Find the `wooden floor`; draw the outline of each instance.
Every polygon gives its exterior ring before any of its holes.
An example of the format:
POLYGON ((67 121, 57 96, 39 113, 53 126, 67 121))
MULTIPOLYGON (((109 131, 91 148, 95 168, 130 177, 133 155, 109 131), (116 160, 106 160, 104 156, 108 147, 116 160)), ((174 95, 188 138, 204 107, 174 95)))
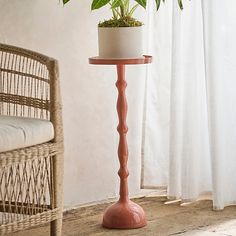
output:
MULTIPOLYGON (((93 206, 84 207, 65 213, 63 227, 63 236, 113 236, 159 236, 174 235, 183 236, 181 235, 190 236, 236 236, 236 206, 227 207, 224 211, 212 211, 212 201, 201 201, 180 207, 179 203, 167 205, 163 204, 167 199, 164 197, 150 197, 146 198, 135 199, 134 201, 140 204, 146 212, 148 220, 148 224, 145 228, 134 230, 108 230, 101 227, 102 213, 109 204, 101 204, 93 206)), ((12 236, 49 236, 49 229, 48 225, 43 227, 37 228, 22 232, 13 234, 12 236)))

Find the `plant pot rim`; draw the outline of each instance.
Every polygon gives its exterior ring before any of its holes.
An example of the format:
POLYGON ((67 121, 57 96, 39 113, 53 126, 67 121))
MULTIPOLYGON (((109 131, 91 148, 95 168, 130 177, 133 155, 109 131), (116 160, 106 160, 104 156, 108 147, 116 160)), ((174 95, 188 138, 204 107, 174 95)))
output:
POLYGON ((118 27, 104 27, 98 26, 98 28, 100 28, 105 29, 103 28, 112 29, 116 29, 123 28, 121 29, 126 28, 139 28, 144 26, 142 25, 140 26, 130 26, 124 27, 126 26, 118 27))

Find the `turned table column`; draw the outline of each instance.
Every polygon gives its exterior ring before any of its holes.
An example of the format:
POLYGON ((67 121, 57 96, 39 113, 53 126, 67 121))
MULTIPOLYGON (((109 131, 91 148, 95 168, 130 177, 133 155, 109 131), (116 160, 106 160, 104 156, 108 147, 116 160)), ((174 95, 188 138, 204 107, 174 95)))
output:
POLYGON ((128 107, 125 93, 127 85, 125 78, 125 65, 147 64, 152 62, 152 56, 142 56, 144 57, 133 59, 102 59, 98 57, 90 58, 89 60, 90 64, 105 65, 116 65, 118 78, 116 84, 118 90, 117 111, 119 119, 119 123, 117 129, 119 133, 120 137, 118 149, 118 155, 120 164, 120 168, 118 172, 120 179, 120 196, 119 201, 107 208, 105 212, 103 217, 103 221, 102 225, 107 228, 126 229, 130 229, 144 227, 147 223, 145 214, 142 208, 137 204, 129 200, 128 191, 128 180, 129 172, 127 167, 128 157, 128 148, 126 136, 128 129, 126 122, 128 107))
POLYGON ((120 177, 120 197, 119 201, 122 202, 127 202, 128 200, 128 183, 127 179, 129 175, 129 172, 127 167, 128 157, 128 148, 126 136, 128 129, 126 122, 127 112, 128 108, 125 91, 127 86, 127 84, 125 80, 125 65, 117 65, 117 72, 118 78, 116 84, 116 86, 118 90, 117 111, 119 119, 119 124, 117 128, 117 130, 119 133, 120 137, 118 149, 118 155, 120 163, 120 169, 118 173, 120 177))

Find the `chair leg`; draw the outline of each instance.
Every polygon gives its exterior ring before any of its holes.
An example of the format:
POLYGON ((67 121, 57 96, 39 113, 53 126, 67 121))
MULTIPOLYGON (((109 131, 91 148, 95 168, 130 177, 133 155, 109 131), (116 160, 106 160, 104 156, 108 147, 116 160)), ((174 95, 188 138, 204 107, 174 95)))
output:
POLYGON ((55 208, 60 208, 61 210, 61 215, 59 215, 58 219, 55 220, 51 222, 51 236, 61 236, 62 234, 62 224, 63 216, 62 212, 63 206, 63 154, 59 154, 55 156, 54 155, 52 165, 53 163, 53 179, 54 191, 51 197, 52 197, 52 204, 54 207, 55 208))
POLYGON ((57 220, 51 222, 51 228, 50 226, 51 230, 51 234, 49 235, 54 236, 61 236, 62 234, 62 217, 61 219, 57 219, 57 220))

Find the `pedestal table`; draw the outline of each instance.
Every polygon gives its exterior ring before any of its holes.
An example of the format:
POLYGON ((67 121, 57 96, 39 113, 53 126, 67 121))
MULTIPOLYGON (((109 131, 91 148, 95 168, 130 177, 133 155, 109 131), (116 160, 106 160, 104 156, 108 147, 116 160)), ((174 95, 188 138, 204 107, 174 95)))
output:
POLYGON ((107 228, 126 229, 131 229, 143 227, 147 224, 145 213, 141 207, 135 203, 130 200, 128 194, 128 184, 127 179, 129 175, 127 166, 128 158, 128 148, 126 136, 128 129, 126 122, 127 112, 128 108, 125 91, 127 86, 125 78, 125 66, 129 65, 148 64, 152 62, 152 56, 144 56, 139 58, 125 59, 104 59, 96 57, 89 58, 89 63, 96 65, 116 65, 118 78, 116 84, 118 91, 117 110, 119 119, 119 123, 117 129, 119 133, 120 137, 118 151, 118 155, 120 163, 120 168, 118 172, 120 179, 120 197, 118 202, 109 207, 105 212, 103 218, 103 226, 107 228))

